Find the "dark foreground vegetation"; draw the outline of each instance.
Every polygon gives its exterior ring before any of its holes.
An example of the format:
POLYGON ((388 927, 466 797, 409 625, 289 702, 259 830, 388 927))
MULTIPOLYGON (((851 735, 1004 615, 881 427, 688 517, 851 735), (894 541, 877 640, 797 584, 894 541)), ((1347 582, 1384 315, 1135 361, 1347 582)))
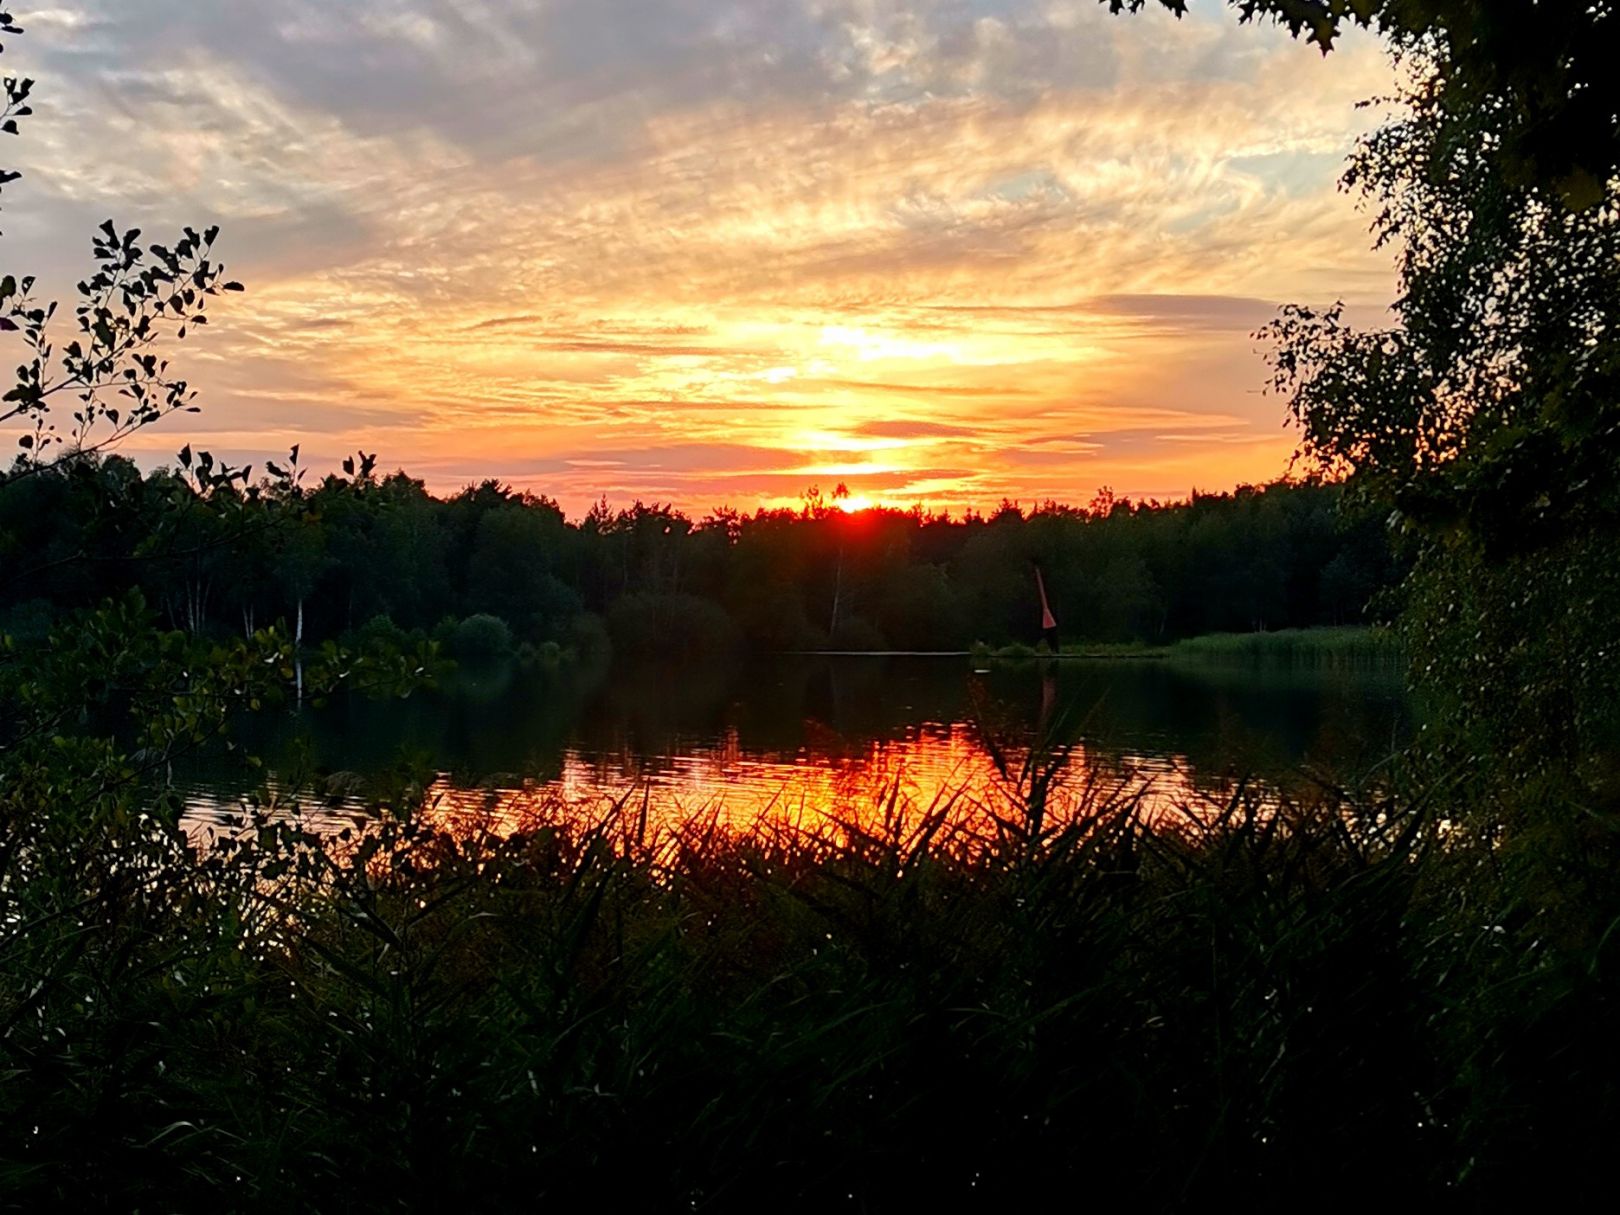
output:
MULTIPOLYGON (((353 650, 296 645, 298 607, 330 572, 312 557, 305 583, 275 583, 250 535, 305 537, 306 501, 290 469, 263 485, 198 457, 179 480, 138 479, 139 516, 112 490, 86 490, 96 525, 126 548, 34 550, 37 512, 8 518, 8 603, 94 601, 48 631, 8 630, 0 671, 0 1202, 16 1209, 529 1207, 549 1199, 659 1208, 1005 1206, 1025 1196, 1175 1209, 1226 1197, 1250 1207, 1384 1205, 1483 1210, 1608 1199, 1610 1139, 1620 1112, 1620 931, 1620 474, 1620 198, 1613 6, 1382 0, 1252 0, 1326 46, 1351 14, 1378 26, 1413 72, 1402 109, 1354 158, 1348 179, 1372 201, 1377 234, 1402 248, 1395 328, 1360 331, 1334 310, 1290 309, 1269 332, 1277 381, 1312 459, 1396 528, 1404 561, 1399 626, 1431 725, 1370 789, 1329 789, 1303 805, 1240 789, 1226 804, 1146 817, 1133 790, 1092 790, 1092 814, 1068 823, 1046 813, 1062 755, 1034 737, 1008 744, 1008 788, 962 827, 880 805, 859 823, 773 835, 643 829, 633 802, 596 824, 560 806, 504 840, 439 817, 408 770, 341 834, 305 835, 286 804, 254 806, 239 838, 207 845, 186 835, 167 764, 242 713, 343 686, 405 692, 431 675, 435 655, 377 635, 353 650), (145 557, 243 562, 213 582, 146 583, 145 557), (274 598, 225 606, 238 583, 274 598), (258 610, 290 615, 292 630, 261 627, 258 610)), ((224 287, 208 231, 151 247, 107 224, 67 342, 24 280, 0 279, 0 310, 26 350, 0 419, 29 427, 7 496, 102 486, 124 466, 87 460, 102 441, 191 406, 152 345, 224 287)), ((321 527, 385 492, 363 464, 321 492, 321 527)), ((326 633, 365 621, 354 575, 321 602, 326 633)), ((7 80, 7 126, 28 115, 28 82, 7 80)), ((1120 537, 1183 516, 1130 511, 1120 537)), ((1114 510, 1074 534, 1115 536, 1114 510)), ((1238 626, 1301 622, 1264 609, 1238 626)))
POLYGON ((1458 838, 1442 846, 1433 805, 1345 799, 1267 809, 1242 794, 1170 822, 1145 823, 1130 789, 1097 789, 1084 817, 1036 831, 1039 781, 1013 782, 970 832, 943 825, 959 805, 842 828, 737 836, 700 821, 674 836, 642 832, 632 803, 589 823, 562 806, 507 840, 396 817, 412 796, 403 785, 340 845, 263 813, 231 844, 194 856, 134 797, 83 807, 70 832, 36 819, 5 872, 22 923, 3 938, 9 989, 3 1188, 18 1207, 210 1209, 219 1203, 262 1209, 527 1209, 550 1200, 707 1209, 894 1209, 925 1201, 984 1211, 1056 1194, 1167 1210, 1219 1198, 1272 1207, 1307 1191, 1331 1207, 1396 1191, 1473 1206, 1589 1186, 1611 1128, 1583 1112, 1613 1107, 1612 994, 1582 904, 1614 896, 1615 870, 1597 854, 1569 859, 1565 906, 1528 923, 1502 896, 1499 864, 1458 838))

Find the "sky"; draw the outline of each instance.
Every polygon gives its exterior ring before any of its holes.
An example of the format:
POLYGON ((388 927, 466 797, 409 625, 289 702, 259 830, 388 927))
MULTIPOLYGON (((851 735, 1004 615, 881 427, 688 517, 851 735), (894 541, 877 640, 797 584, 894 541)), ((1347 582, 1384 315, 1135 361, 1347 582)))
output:
POLYGON ((225 0, 91 0, 9 5, 27 33, 6 43, 4 70, 36 77, 35 114, 4 150, 25 177, 5 190, 4 266, 66 296, 88 267, 90 234, 104 218, 164 241, 185 224, 222 226, 217 252, 248 291, 219 300, 211 325, 168 351, 201 394, 202 412, 137 434, 121 450, 151 464, 189 443, 237 461, 282 457, 294 442, 317 473, 359 448, 447 493, 490 476, 557 499, 573 514, 599 498, 667 502, 692 512, 784 504, 843 481, 851 501, 958 511, 1049 498, 1084 504, 1099 489, 1167 500, 1282 475, 1295 444, 1253 334, 1287 300, 1377 314, 1393 294, 1391 252, 1370 250, 1367 215, 1335 186, 1347 152, 1378 115, 1355 103, 1391 90, 1392 69, 1372 37, 1350 36, 1329 56, 1204 0, 1181 22, 1160 11, 1112 17, 1098 0, 225 0))

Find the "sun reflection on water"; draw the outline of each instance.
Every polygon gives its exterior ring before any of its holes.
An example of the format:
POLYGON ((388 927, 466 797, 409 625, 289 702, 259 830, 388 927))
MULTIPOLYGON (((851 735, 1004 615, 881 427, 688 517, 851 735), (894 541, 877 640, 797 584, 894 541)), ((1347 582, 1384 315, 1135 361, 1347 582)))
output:
POLYGON ((382 811, 418 817, 467 838, 554 826, 588 828, 611 820, 666 837, 715 828, 732 833, 884 834, 896 822, 937 818, 968 835, 1015 833, 1034 809, 1048 827, 1125 804, 1146 824, 1215 817, 1234 801, 1274 805, 1280 792, 1308 801, 1319 792, 1305 772, 1316 769, 1377 779, 1375 740, 1402 737, 1405 703, 1381 684, 1324 678, 1268 678, 1252 673, 1226 678, 1140 664, 966 674, 959 659, 847 658, 752 663, 734 670, 621 671, 578 698, 552 682, 515 680, 400 704, 346 703, 323 712, 264 720, 235 750, 264 758, 262 770, 221 753, 175 773, 188 827, 202 834, 244 818, 291 816, 317 832, 364 828, 382 811), (1032 789, 1025 761, 1043 738, 1060 760, 1051 785, 1032 789))
MULTIPOLYGON (((805 745, 784 754, 748 754, 730 730, 713 745, 665 755, 568 749, 559 773, 544 779, 505 776, 471 784, 443 771, 425 789, 419 814, 455 834, 512 834, 563 820, 588 827, 616 814, 660 836, 676 835, 697 823, 736 833, 785 829, 815 833, 853 828, 879 835, 899 823, 938 814, 949 828, 976 834, 994 830, 1028 811, 1029 792, 1018 771, 1027 752, 1003 753, 1009 767, 1003 772, 973 727, 959 723, 917 725, 897 739, 873 740, 842 750, 805 745)), ((1197 780, 1176 757, 1093 752, 1076 744, 1045 799, 1047 821, 1055 825, 1105 806, 1133 804, 1145 822, 1176 814, 1223 791, 1226 782, 1197 780)), ((303 800, 303 820, 316 830, 353 826, 367 806, 362 787, 329 781, 317 806, 303 800)), ((218 825, 240 808, 200 794, 187 799, 187 817, 194 829, 218 825)), ((288 804, 299 799, 283 790, 277 797, 288 804)))

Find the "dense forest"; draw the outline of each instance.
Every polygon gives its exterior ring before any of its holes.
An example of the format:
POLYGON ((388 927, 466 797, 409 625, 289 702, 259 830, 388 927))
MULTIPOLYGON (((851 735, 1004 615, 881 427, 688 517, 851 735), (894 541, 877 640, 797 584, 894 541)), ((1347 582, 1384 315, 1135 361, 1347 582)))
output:
POLYGON ((962 649, 972 643, 1034 642, 1041 634, 1035 570, 1040 568, 1064 641, 1168 641, 1212 631, 1247 631, 1362 622, 1375 595, 1400 579, 1381 519, 1342 511, 1343 488, 1316 480, 1276 483, 1169 504, 1128 502, 1104 493, 1083 509, 1047 502, 1027 512, 1008 502, 987 516, 872 509, 848 514, 812 490, 799 510, 717 511, 699 520, 657 504, 613 510, 605 502, 573 521, 552 500, 489 482, 440 499, 402 471, 376 479, 364 459, 356 472, 305 489, 293 474, 244 488, 242 476, 200 485, 186 468, 144 474, 126 458, 79 462, 0 485, 0 557, 12 572, 0 590, 12 633, 35 636, 64 608, 87 606, 135 584, 171 627, 195 633, 246 633, 281 620, 309 641, 392 628, 434 632, 453 647, 555 644, 641 655, 707 653, 744 646, 772 650, 962 649))

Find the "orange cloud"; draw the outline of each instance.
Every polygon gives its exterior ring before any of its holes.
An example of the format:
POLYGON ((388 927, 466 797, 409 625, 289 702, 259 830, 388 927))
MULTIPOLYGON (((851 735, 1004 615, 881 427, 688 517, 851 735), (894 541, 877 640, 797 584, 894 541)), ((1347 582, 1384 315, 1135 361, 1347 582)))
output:
POLYGON ((1214 11, 1177 24, 1160 14, 1114 20, 1095 3, 1004 3, 975 17, 961 6, 773 1, 756 6, 528 4, 288 3, 275 18, 154 0, 142 10, 98 0, 22 43, 57 104, 29 125, 42 167, 24 184, 52 201, 20 233, 58 264, 105 211, 155 230, 199 217, 222 223, 234 271, 251 291, 183 354, 209 405, 188 431, 143 435, 131 447, 154 458, 189 439, 240 457, 300 442, 316 463, 361 446, 449 491, 473 477, 499 476, 581 507, 601 495, 657 497, 691 508, 793 501, 809 482, 841 480, 865 500, 961 509, 1011 498, 1085 500, 1103 483, 1122 493, 1169 497, 1278 475, 1292 450, 1249 334, 1280 300, 1345 298, 1367 308, 1389 296, 1387 259, 1365 252, 1364 220, 1334 189, 1335 166, 1370 119, 1353 103, 1388 88, 1389 67, 1373 43, 1352 41, 1330 58, 1214 11), (179 49, 146 55, 164 37, 179 49))

